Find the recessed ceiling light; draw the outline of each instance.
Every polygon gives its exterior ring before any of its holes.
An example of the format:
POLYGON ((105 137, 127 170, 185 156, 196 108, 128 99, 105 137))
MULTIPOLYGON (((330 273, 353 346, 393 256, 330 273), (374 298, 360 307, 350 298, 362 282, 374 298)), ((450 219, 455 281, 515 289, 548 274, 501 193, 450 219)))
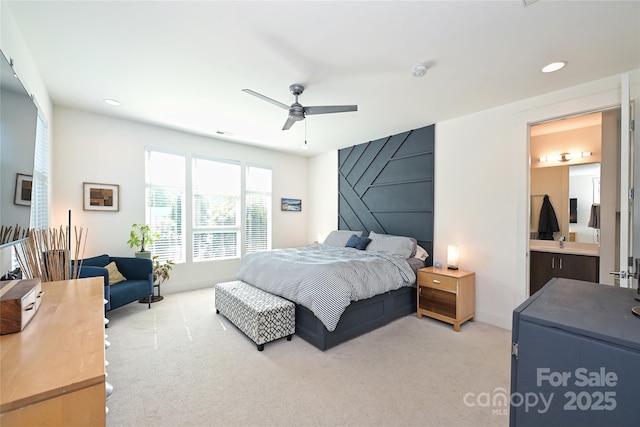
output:
POLYGON ((561 62, 554 62, 549 64, 542 68, 542 72, 547 73, 549 73, 557 71, 563 68, 567 65, 567 62, 563 61, 559 61, 561 62))
POLYGON ((122 104, 118 101, 113 99, 104 99, 104 102, 109 105, 115 106, 119 106, 122 104))
POLYGON ((225 136, 233 136, 234 134, 230 132, 218 130, 217 129, 216 134, 217 134, 225 136))

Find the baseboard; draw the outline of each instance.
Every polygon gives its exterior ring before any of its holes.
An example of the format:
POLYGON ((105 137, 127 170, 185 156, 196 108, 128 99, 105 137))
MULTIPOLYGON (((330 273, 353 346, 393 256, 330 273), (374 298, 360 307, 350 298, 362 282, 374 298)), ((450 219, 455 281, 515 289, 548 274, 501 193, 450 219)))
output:
POLYGON ((217 283, 226 282, 236 280, 235 278, 231 278, 227 279, 221 279, 214 282, 210 281, 204 281, 184 283, 174 283, 170 281, 166 282, 165 284, 161 285, 161 294, 163 295, 181 292, 191 291, 196 290, 205 289, 209 288, 213 290, 214 285, 217 283))
POLYGON ((476 309, 475 316, 475 320, 485 323, 508 330, 512 330, 512 318, 509 316, 498 315, 498 314, 481 311, 476 309))

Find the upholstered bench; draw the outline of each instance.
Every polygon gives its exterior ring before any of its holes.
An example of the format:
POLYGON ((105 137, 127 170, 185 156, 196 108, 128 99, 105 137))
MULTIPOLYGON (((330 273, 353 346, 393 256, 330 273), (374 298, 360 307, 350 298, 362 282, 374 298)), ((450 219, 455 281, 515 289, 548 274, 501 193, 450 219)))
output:
POLYGON ((295 303, 254 287, 241 281, 233 281, 215 284, 215 301, 216 313, 221 313, 251 339, 255 342, 259 351, 264 350, 264 344, 286 336, 289 342, 295 332, 295 303))

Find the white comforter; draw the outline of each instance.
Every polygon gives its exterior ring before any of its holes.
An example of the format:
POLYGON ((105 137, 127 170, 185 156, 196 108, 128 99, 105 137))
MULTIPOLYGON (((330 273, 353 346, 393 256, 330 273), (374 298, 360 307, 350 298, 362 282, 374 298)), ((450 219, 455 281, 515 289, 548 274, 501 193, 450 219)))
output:
POLYGON ((315 244, 300 248, 291 248, 257 252, 246 255, 242 260, 236 278, 256 287, 302 305, 311 310, 323 323, 329 331, 334 331, 340 317, 350 302, 364 299, 405 286, 412 286, 415 282, 415 274, 408 262, 404 259, 381 252, 359 250, 352 248, 334 246, 323 244, 315 244))

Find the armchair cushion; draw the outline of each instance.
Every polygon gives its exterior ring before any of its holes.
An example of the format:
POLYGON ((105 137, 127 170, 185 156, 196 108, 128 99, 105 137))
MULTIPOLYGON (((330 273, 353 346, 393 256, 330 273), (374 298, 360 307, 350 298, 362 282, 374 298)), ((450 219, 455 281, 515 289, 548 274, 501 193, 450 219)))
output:
POLYGON ((126 280, 126 276, 125 278, 119 271, 116 266, 115 262, 111 262, 105 267, 108 271, 109 275, 109 284, 112 285, 126 280))
POLYGON ((105 254, 98 256, 81 260, 81 268, 79 277, 91 277, 100 276, 104 277, 105 289, 105 299, 107 299, 106 310, 112 310, 145 297, 150 297, 153 293, 153 262, 149 259, 129 257, 112 257, 105 254), (116 268, 127 280, 109 285, 110 276, 106 266, 112 262, 115 263, 116 268))

